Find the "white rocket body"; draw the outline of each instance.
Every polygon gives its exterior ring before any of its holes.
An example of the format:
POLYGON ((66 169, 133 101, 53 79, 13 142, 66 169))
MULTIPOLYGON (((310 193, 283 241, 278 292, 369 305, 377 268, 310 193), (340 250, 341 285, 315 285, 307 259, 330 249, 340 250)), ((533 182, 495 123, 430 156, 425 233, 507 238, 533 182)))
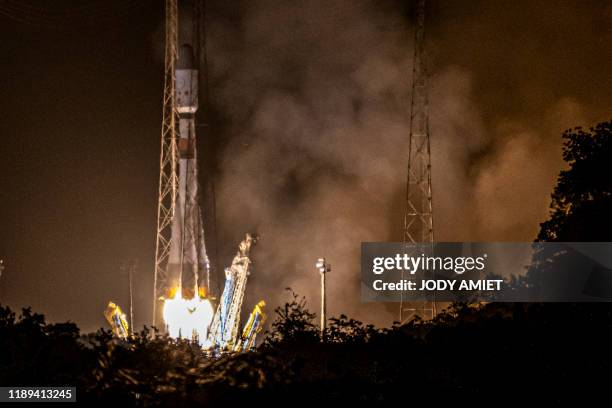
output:
POLYGON ((173 288, 183 287, 182 293, 188 297, 199 288, 209 289, 210 285, 209 268, 209 262, 205 246, 202 213, 199 203, 198 178, 198 168, 196 142, 195 115, 198 108, 198 71, 193 68, 193 56, 191 47, 183 46, 180 50, 177 68, 175 72, 177 109, 179 114, 179 127, 178 154, 179 161, 178 178, 178 194, 172 226, 172 243, 169 254, 168 269, 173 288))

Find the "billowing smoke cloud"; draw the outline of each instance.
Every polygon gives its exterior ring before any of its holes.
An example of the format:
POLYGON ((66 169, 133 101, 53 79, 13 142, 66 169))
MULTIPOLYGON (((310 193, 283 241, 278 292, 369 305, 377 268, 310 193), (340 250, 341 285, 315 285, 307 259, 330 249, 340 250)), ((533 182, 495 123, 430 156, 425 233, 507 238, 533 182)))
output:
MULTIPOLYGON (((331 262, 329 313, 343 313, 381 324, 389 324, 396 317, 395 306, 360 304, 359 279, 359 254, 361 241, 394 241, 401 240, 403 205, 408 147, 413 28, 400 7, 383 7, 380 2, 334 0, 297 2, 281 1, 246 2, 230 23, 221 12, 209 24, 213 105, 225 116, 224 135, 226 141, 220 164, 220 179, 217 186, 220 238, 232 250, 246 230, 255 230, 262 238, 255 252, 255 270, 249 288, 251 305, 258 298, 269 300, 272 306, 283 300, 283 289, 288 286, 307 297, 314 311, 319 300, 319 279, 313 263, 322 255, 331 262)), ((543 114, 543 122, 531 127, 507 118, 486 124, 473 97, 472 75, 463 68, 439 64, 432 72, 430 83, 430 104, 436 240, 532 240, 546 215, 550 192, 561 164, 559 131, 581 119, 579 104, 564 98, 543 114)))

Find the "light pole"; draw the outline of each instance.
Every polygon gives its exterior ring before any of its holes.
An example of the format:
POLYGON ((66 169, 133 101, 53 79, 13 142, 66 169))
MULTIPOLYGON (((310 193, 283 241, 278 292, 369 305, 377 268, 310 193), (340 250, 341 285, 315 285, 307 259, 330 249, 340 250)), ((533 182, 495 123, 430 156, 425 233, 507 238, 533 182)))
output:
MULTIPOLYGON (((4 264, 4 260, 0 259, 0 279, 2 276, 2 274, 5 268, 4 264)), ((2 292, 0 289, 0 303, 2 300, 2 292)), ((1 290, 2 286, 0 283, 0 288, 1 290)))
POLYGON ((130 319, 130 324, 129 326, 132 334, 134 333, 133 310, 133 294, 132 275, 136 267, 136 261, 132 261, 128 270, 129 290, 129 297, 130 319))
POLYGON ((122 275, 127 272, 128 283, 129 317, 129 333, 133 334, 133 300, 133 275, 137 267, 137 259, 132 259, 127 261, 122 262, 120 268, 122 275))
POLYGON ((319 258, 315 266, 318 270, 321 276, 321 310, 320 333, 321 339, 323 342, 326 326, 326 274, 331 271, 331 264, 326 263, 325 258, 319 258))

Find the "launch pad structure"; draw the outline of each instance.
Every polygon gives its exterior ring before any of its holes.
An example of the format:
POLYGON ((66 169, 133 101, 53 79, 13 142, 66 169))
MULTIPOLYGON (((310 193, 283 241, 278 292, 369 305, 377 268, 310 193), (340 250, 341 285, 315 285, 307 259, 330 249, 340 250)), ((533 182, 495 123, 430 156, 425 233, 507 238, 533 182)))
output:
POLYGON ((166 22, 163 112, 161 142, 152 324, 162 331, 167 331, 171 336, 197 340, 203 347, 221 350, 244 350, 255 346, 255 337, 262 329, 265 302, 261 301, 255 306, 242 332, 240 332, 240 316, 251 263, 249 254, 257 238, 247 233, 230 267, 225 270, 225 285, 214 312, 211 301, 219 296, 215 291, 217 280, 211 268, 204 231, 214 226, 214 218, 205 229, 204 205, 206 201, 201 192, 198 156, 198 137, 205 136, 198 125, 198 112, 207 95, 198 84, 207 82, 204 29, 204 3, 197 0, 165 0, 166 22))
POLYGON ((166 5, 165 59, 163 113, 161 139, 160 166, 154 282, 154 295, 152 324, 157 327, 162 326, 161 309, 164 297, 173 289, 180 288, 182 293, 192 297, 197 291, 205 296, 210 295, 212 286, 211 267, 206 248, 202 202, 199 189, 197 138, 196 123, 200 98, 198 82, 201 74, 199 67, 199 45, 203 43, 200 17, 201 11, 200 2, 195 0, 183 1, 171 0, 167 0, 166 5), (179 28, 179 18, 182 23, 179 28))

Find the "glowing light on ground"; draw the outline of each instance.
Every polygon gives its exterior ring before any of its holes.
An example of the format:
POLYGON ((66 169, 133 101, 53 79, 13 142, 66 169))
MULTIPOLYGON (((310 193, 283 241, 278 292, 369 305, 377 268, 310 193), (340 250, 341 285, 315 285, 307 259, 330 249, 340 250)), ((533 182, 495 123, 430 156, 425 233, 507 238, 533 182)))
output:
POLYGON ((196 339, 201 346, 206 347, 207 343, 208 332, 214 313, 212 305, 209 300, 201 297, 197 291, 192 299, 183 299, 180 287, 173 297, 164 301, 163 317, 164 321, 167 326, 169 336, 176 339, 181 338, 192 339, 196 339))

